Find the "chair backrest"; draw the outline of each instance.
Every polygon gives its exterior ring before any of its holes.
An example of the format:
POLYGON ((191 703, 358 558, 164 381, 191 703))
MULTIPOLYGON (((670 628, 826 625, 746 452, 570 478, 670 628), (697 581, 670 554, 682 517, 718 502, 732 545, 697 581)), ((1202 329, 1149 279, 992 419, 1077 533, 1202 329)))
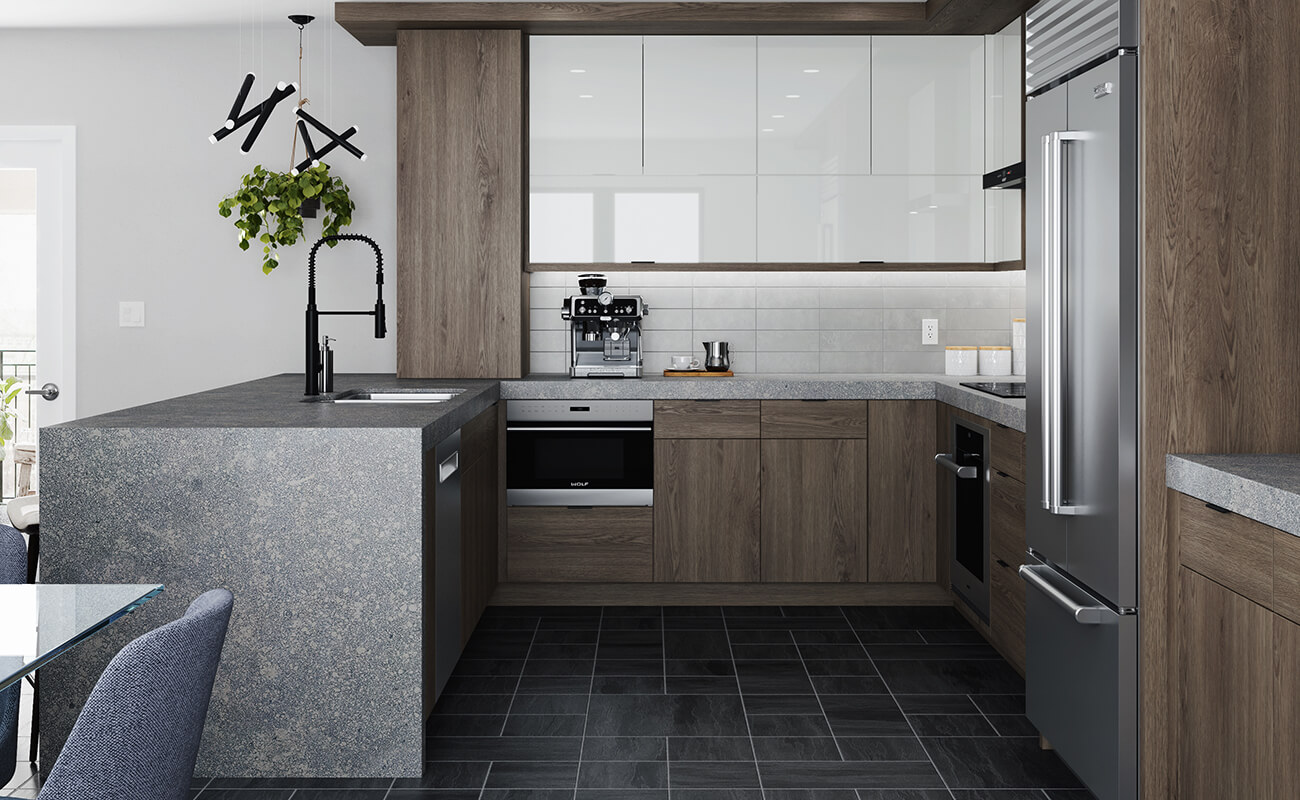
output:
POLYGON ((38 797, 42 800, 182 800, 188 797, 209 700, 233 604, 233 595, 223 588, 206 592, 193 602, 183 617, 129 642, 109 663, 87 700, 38 797))
MULTIPOLYGON (((0 691, 0 788, 8 783, 16 771, 18 720, 21 683, 0 691)), ((27 552, 25 538, 14 528, 0 524, 0 584, 21 584, 27 581, 27 552)))

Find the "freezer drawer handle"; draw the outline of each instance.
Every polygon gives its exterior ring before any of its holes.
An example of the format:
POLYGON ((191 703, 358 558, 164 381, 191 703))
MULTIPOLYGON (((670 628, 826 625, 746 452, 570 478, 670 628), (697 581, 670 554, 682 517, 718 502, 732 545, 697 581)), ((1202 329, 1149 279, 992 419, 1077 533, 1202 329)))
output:
POLYGON ((967 466, 960 465, 953 459, 952 454, 948 454, 940 453, 935 455, 934 460, 937 464, 943 467, 961 479, 975 479, 979 477, 979 467, 967 465, 967 466))
POLYGON ((1026 583, 1042 592, 1064 609, 1072 614, 1076 622, 1085 625, 1117 624, 1119 616, 1107 606, 1086 606, 1078 603, 1057 588, 1046 578, 1039 573, 1050 568, 1034 565, 1022 565, 1019 570, 1019 574, 1026 583))

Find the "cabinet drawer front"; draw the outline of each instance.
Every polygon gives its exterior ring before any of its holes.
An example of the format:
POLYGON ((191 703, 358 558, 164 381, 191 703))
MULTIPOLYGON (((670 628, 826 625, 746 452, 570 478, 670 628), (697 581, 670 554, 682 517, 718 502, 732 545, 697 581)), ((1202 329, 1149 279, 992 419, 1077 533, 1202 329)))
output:
POLYGON ((1275 612, 1300 624, 1300 537, 1280 531, 1273 531, 1274 547, 1273 596, 1275 612))
POLYGON ((1234 513, 1225 513, 1209 508, 1204 502, 1177 492, 1177 506, 1181 563, 1208 578, 1270 609, 1273 602, 1273 541, 1274 529, 1234 513))
POLYGON ((1003 472, 1023 483, 1025 479, 1026 446, 1025 433, 994 423, 988 423, 991 432, 990 455, 990 463, 993 469, 1003 472))
POLYGON ((1026 587, 1024 581, 1019 577, 1018 568, 1023 559, 1012 561, 994 555, 990 567, 990 627, 995 646, 1022 673, 1025 667, 1025 651, 1026 587))
POLYGON ((655 402, 654 429, 656 438, 671 439, 721 439, 758 438, 760 429, 760 402, 755 400, 722 401, 673 400, 655 402))
POLYGON ((990 478, 990 548, 993 557, 1003 559, 1017 568, 1023 563, 1026 549, 1026 488, 1023 483, 1002 474, 992 474, 990 478))
POLYGON ((762 437, 778 439, 866 439, 868 431, 868 406, 866 400, 854 401, 766 401, 762 402, 762 437))
POLYGON ((653 513, 651 508, 570 508, 512 507, 508 513, 507 554, 507 580, 514 582, 650 582, 653 576, 653 513))

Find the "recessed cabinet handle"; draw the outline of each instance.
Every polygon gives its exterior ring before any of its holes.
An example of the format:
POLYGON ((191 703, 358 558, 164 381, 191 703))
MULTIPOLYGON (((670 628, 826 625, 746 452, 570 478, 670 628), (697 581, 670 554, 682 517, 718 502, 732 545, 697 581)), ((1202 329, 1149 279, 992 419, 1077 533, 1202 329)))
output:
POLYGON ((1205 505, 1208 509, 1223 514, 1229 514, 1233 513, 1229 509, 1210 503, 1206 502, 1205 505))
POLYGON ((997 559, 996 562, 998 565, 1004 568, 1010 568, 1011 565, 1002 559, 997 559))

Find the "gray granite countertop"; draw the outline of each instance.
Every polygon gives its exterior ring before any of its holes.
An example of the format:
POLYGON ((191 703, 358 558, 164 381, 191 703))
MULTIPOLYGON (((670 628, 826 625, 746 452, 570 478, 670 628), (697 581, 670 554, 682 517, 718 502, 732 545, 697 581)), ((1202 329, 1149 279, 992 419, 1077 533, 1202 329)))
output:
POLYGON ((1166 456, 1167 487, 1294 535, 1300 536, 1300 454, 1185 454, 1166 456))

